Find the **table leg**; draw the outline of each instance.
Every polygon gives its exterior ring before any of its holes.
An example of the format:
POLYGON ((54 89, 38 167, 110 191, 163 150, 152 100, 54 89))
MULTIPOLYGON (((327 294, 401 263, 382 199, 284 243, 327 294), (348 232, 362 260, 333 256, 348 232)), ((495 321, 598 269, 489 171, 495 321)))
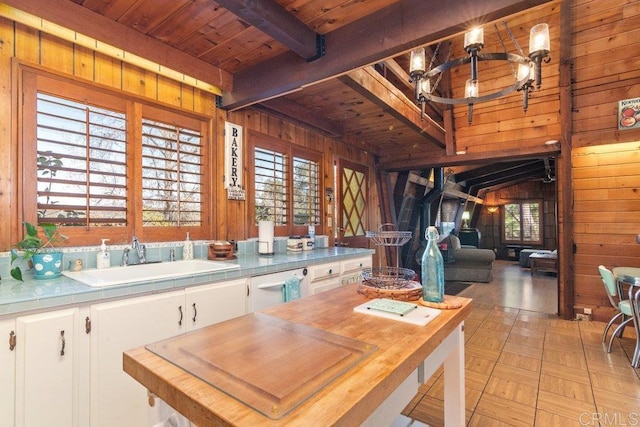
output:
POLYGON ((465 368, 464 345, 464 323, 461 323, 452 334, 452 337, 455 342, 454 347, 444 361, 444 414, 445 426, 463 426, 466 424, 465 419, 465 368))

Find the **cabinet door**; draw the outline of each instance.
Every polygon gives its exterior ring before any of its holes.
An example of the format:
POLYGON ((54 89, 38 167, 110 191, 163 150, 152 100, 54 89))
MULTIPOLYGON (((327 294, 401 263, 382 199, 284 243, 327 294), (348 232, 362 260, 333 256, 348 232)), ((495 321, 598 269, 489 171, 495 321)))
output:
POLYGON ((15 381, 15 349, 11 346, 12 336, 15 337, 15 319, 11 318, 12 319, 0 320, 0 424, 10 426, 14 426, 15 381))
POLYGON ((310 295, 316 294, 332 289, 339 287, 341 284, 339 276, 332 278, 320 281, 316 281, 309 284, 309 291, 310 295))
POLYGON ((77 339, 78 325, 78 308, 67 309, 16 318, 16 373, 15 422, 17 426, 36 426, 61 427, 78 426, 78 407, 75 401, 78 391, 77 339))
POLYGON ((312 265, 308 267, 309 281, 313 282, 325 280, 331 278, 339 278, 341 271, 340 261, 328 263, 317 265, 312 265))
POLYGON ((92 333, 91 338, 91 426, 149 426, 149 411, 146 389, 123 371, 122 364, 124 351, 176 335, 184 331, 187 318, 184 295, 184 291, 179 291, 129 299, 91 306, 92 333))
POLYGON ((187 330, 192 330, 204 327, 219 322, 246 314, 247 294, 247 279, 240 279, 233 281, 200 286, 192 288, 185 289, 187 313, 186 326, 187 330))
POLYGON ((346 260, 341 262, 341 284, 346 285, 354 283, 362 283, 362 270, 365 268, 370 268, 372 265, 372 256, 367 256, 350 260, 346 260))

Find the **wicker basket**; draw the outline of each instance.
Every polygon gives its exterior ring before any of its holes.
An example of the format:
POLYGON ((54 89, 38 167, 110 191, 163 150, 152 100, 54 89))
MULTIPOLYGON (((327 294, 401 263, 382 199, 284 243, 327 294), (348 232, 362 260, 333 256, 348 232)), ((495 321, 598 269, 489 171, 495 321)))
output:
POLYGON ((362 271, 363 280, 370 286, 382 289, 401 289, 406 287, 415 279, 416 275, 415 271, 406 268, 390 267, 374 267, 372 268, 364 268, 362 271))
POLYGON ((411 281, 406 287, 399 289, 384 289, 371 286, 364 282, 359 285, 357 289, 358 293, 370 299, 381 298, 385 298, 403 301, 418 301, 422 296, 422 288, 419 282, 411 281))

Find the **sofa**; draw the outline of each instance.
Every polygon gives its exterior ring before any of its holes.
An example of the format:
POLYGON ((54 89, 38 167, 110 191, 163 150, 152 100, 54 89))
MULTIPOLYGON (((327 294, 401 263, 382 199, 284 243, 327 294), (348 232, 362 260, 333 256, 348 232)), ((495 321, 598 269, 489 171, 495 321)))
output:
POLYGON ((458 237, 451 234, 441 241, 447 244, 447 249, 452 248, 449 252, 448 261, 444 266, 444 275, 446 281, 480 282, 487 283, 492 282, 492 269, 495 258, 495 253, 489 249, 480 249, 468 246, 462 246, 458 237))

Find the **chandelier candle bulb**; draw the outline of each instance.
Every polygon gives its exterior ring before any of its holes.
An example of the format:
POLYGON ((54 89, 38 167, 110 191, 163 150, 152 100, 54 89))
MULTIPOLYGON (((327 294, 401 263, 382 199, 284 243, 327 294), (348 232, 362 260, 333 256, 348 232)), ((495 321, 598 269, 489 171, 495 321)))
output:
POLYGON ((539 54, 546 56, 550 51, 550 46, 549 29, 548 24, 544 23, 536 25, 530 29, 529 51, 530 55, 539 54))
POLYGON ((465 97, 468 98, 475 98, 479 96, 479 85, 477 80, 468 79, 466 82, 465 87, 465 97))
POLYGON ((410 74, 412 77, 416 74, 422 75, 426 71, 425 48, 418 48, 411 51, 410 64, 410 74))
POLYGON ((468 32, 464 34, 464 47, 466 51, 473 50, 477 50, 481 49, 484 45, 484 32, 483 28, 475 28, 468 32))

